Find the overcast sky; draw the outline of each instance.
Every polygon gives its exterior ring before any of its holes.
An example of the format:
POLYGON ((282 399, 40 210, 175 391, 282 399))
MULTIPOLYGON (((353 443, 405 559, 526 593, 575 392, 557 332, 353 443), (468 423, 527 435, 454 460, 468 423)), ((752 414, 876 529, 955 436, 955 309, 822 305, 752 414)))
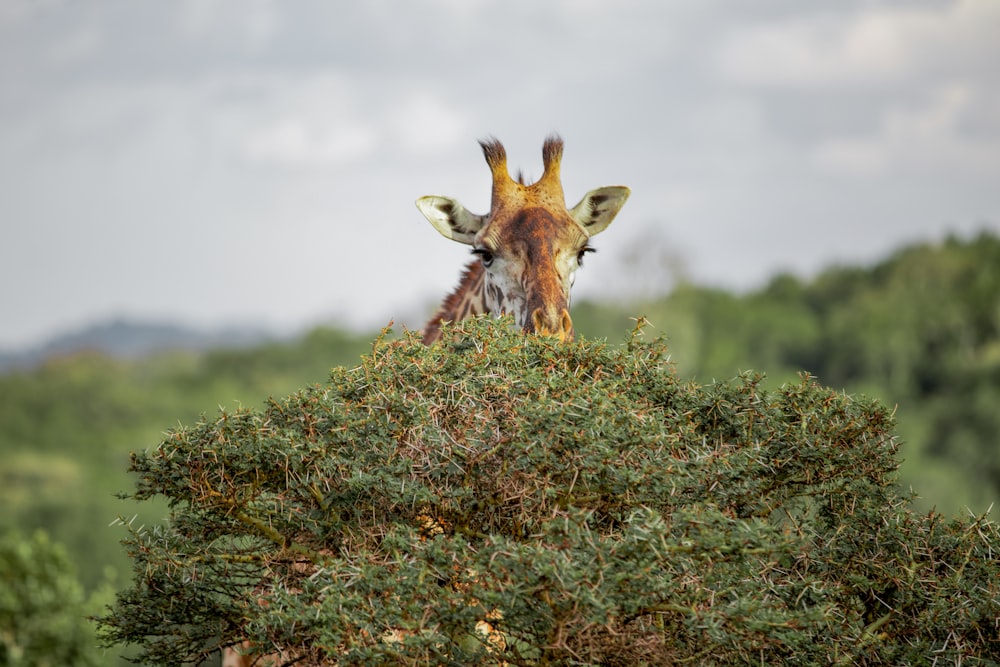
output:
POLYGON ((562 174, 569 204, 601 185, 629 185, 634 193, 577 278, 575 297, 655 293, 678 275, 706 284, 744 289, 759 286, 779 270, 807 276, 834 262, 870 262, 904 243, 1000 228, 1000 2, 993 0, 878 2, 828 1, 430 0, 344 2, 291 0, 87 1, 0 0, 0 348, 31 344, 62 331, 115 316, 174 321, 204 327, 253 322, 286 332, 322 321, 379 327, 393 318, 414 328, 455 283, 468 249, 438 235, 412 204, 422 194, 448 194, 480 213, 488 209, 490 177, 475 139, 493 134, 506 143, 512 166, 539 177, 544 135, 557 130, 566 142, 562 174))

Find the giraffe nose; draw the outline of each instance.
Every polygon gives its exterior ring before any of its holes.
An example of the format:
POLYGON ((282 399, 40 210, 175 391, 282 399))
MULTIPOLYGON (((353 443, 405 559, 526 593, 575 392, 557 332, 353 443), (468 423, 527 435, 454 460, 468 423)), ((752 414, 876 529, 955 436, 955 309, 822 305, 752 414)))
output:
POLYGON ((563 308, 560 312, 558 318, 549 317, 542 308, 537 308, 532 313, 531 318, 534 332, 538 335, 550 336, 558 338, 561 343, 572 339, 574 335, 572 320, 567 309, 563 308))

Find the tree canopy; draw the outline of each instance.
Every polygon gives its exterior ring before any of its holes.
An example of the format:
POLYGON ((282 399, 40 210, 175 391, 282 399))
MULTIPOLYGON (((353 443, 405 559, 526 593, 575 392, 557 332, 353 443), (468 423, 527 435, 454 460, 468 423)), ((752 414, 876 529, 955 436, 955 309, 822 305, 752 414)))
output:
POLYGON ((923 662, 931 654, 944 663, 984 664, 1000 660, 1000 532, 984 517, 961 520, 913 512, 895 483, 898 449, 891 412, 874 400, 823 388, 808 377, 768 390, 753 372, 705 386, 678 379, 661 343, 644 343, 638 330, 622 348, 584 340, 564 345, 472 320, 452 328, 446 342, 427 348, 412 338, 379 341, 358 367, 334 369, 328 381, 255 409, 229 410, 168 434, 158 448, 133 456, 137 501, 164 497, 172 510, 168 524, 132 531, 127 543, 136 575, 103 622, 106 642, 135 642, 147 664, 183 664, 248 639, 260 654, 283 655, 299 664, 595 664, 897 664, 923 662))

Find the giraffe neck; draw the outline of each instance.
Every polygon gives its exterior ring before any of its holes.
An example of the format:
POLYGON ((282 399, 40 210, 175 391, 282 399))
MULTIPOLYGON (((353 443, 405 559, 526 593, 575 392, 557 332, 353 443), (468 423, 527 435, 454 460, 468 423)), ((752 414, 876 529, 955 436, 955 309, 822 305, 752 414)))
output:
POLYGON ((478 259, 468 263, 457 288, 445 299, 440 308, 426 325, 423 332, 423 342, 428 345, 436 341, 440 336, 440 327, 443 322, 456 322, 473 316, 490 312, 486 304, 484 270, 481 263, 478 259))

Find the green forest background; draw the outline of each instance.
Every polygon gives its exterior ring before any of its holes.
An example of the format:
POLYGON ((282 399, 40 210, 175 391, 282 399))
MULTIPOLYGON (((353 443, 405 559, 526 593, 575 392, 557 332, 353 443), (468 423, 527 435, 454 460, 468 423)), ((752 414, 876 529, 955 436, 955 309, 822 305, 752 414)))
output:
MULTIPOLYGON (((909 246, 873 266, 833 267, 808 280, 780 274, 761 289, 743 294, 682 283, 666 296, 638 303, 578 302, 572 312, 578 335, 622 342, 640 314, 654 325, 646 334, 666 336, 679 375, 706 384, 751 369, 765 373, 772 387, 795 379, 805 370, 827 386, 876 397, 895 409, 904 460, 898 479, 903 489, 913 489, 915 509, 950 514, 985 512, 1000 496, 1000 237, 985 232, 977 237, 909 246)), ((157 446, 165 430, 237 404, 250 407, 325 379, 331 366, 355 366, 378 332, 358 333, 319 327, 297 340, 239 349, 160 353, 128 361, 88 351, 50 358, 33 369, 0 374, 0 604, 0 629, 51 647, 64 644, 63 664, 109 664, 114 658, 94 652, 91 628, 82 616, 97 613, 125 583, 130 567, 118 541, 125 536, 120 521, 149 525, 162 520, 167 508, 148 503, 135 507, 117 496, 133 486, 127 471, 129 452, 157 446)), ((18 655, 0 655, 0 664, 31 664, 31 642, 22 639, 18 655)))

